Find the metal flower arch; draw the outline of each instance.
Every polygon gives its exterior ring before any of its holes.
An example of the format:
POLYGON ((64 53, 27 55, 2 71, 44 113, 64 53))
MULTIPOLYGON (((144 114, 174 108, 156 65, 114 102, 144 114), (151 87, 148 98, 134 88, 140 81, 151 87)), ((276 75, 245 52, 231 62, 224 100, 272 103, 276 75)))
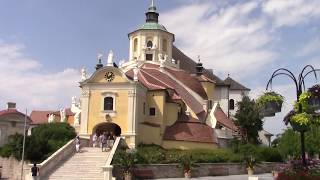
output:
MULTIPOLYGON (((311 65, 306 65, 299 74, 297 78, 290 70, 289 70, 285 68, 280 68, 274 71, 271 77, 268 81, 266 88, 266 90, 267 92, 269 88, 272 89, 272 87, 273 79, 278 76, 283 75, 289 77, 294 82, 296 90, 296 97, 298 102, 299 98, 299 97, 302 93, 302 92, 306 90, 305 85, 305 79, 308 75, 313 74, 314 74, 315 79, 317 80, 317 71, 320 71, 320 69, 316 69, 311 65)), ((301 150, 301 155, 303 164, 306 165, 305 146, 305 141, 304 132, 300 132, 301 150)), ((299 108, 299 112, 303 111, 302 110, 300 105, 299 108)), ((287 125, 289 121, 288 121, 284 123, 287 125)), ((291 114, 292 114, 292 112, 288 113, 291 114)))

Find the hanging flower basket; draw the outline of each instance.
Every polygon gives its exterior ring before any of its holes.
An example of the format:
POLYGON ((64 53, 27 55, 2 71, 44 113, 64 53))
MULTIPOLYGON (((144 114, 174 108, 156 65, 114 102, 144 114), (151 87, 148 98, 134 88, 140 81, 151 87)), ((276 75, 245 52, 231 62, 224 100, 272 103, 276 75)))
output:
POLYGON ((309 95, 311 95, 309 99, 309 102, 308 102, 311 109, 314 111, 320 110, 320 85, 318 84, 313 86, 307 91, 311 94, 309 95))
POLYGON ((290 124, 295 131, 303 132, 308 131, 311 123, 312 117, 312 115, 308 114, 304 112, 305 113, 301 113, 293 115, 290 119, 290 124))
POLYGON ((261 112, 263 116, 267 117, 274 116, 276 112, 281 112, 282 105, 284 100, 283 96, 274 92, 267 92, 265 93, 257 99, 257 102, 261 108, 261 112))

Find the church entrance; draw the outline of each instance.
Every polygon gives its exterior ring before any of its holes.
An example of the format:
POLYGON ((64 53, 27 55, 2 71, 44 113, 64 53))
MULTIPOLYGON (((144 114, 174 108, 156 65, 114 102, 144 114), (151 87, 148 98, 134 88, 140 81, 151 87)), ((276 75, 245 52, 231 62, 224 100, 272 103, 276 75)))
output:
POLYGON ((104 133, 105 132, 109 132, 109 133, 111 132, 117 136, 120 136, 121 134, 121 130, 120 126, 116 125, 118 124, 112 123, 107 122, 105 123, 101 123, 95 126, 93 130, 93 133, 96 133, 98 136, 104 133))

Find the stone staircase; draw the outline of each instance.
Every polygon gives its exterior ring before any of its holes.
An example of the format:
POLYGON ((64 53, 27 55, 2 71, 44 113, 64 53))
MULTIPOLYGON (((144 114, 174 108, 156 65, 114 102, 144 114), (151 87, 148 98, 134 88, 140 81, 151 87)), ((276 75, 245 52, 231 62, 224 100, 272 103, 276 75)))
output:
POLYGON ((104 176, 101 167, 105 165, 107 159, 109 154, 109 152, 101 152, 100 148, 86 147, 82 148, 80 153, 77 153, 68 159, 50 174, 48 178, 44 178, 46 179, 51 180, 103 180, 104 176))

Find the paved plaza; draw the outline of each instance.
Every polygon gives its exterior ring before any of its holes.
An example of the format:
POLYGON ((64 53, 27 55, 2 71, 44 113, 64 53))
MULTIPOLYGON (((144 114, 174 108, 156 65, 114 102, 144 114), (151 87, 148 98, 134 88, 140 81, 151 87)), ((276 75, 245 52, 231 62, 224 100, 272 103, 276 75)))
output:
MULTIPOLYGON (((248 175, 233 175, 229 176, 218 176, 204 177, 190 178, 193 179, 210 180, 248 180, 248 175)), ((261 174, 257 175, 254 175, 254 177, 258 177, 259 180, 272 180, 274 179, 271 174, 261 174)), ((185 178, 167 178, 166 180, 185 180, 185 178)), ((162 179, 160 180, 164 180, 165 179, 162 179)))

